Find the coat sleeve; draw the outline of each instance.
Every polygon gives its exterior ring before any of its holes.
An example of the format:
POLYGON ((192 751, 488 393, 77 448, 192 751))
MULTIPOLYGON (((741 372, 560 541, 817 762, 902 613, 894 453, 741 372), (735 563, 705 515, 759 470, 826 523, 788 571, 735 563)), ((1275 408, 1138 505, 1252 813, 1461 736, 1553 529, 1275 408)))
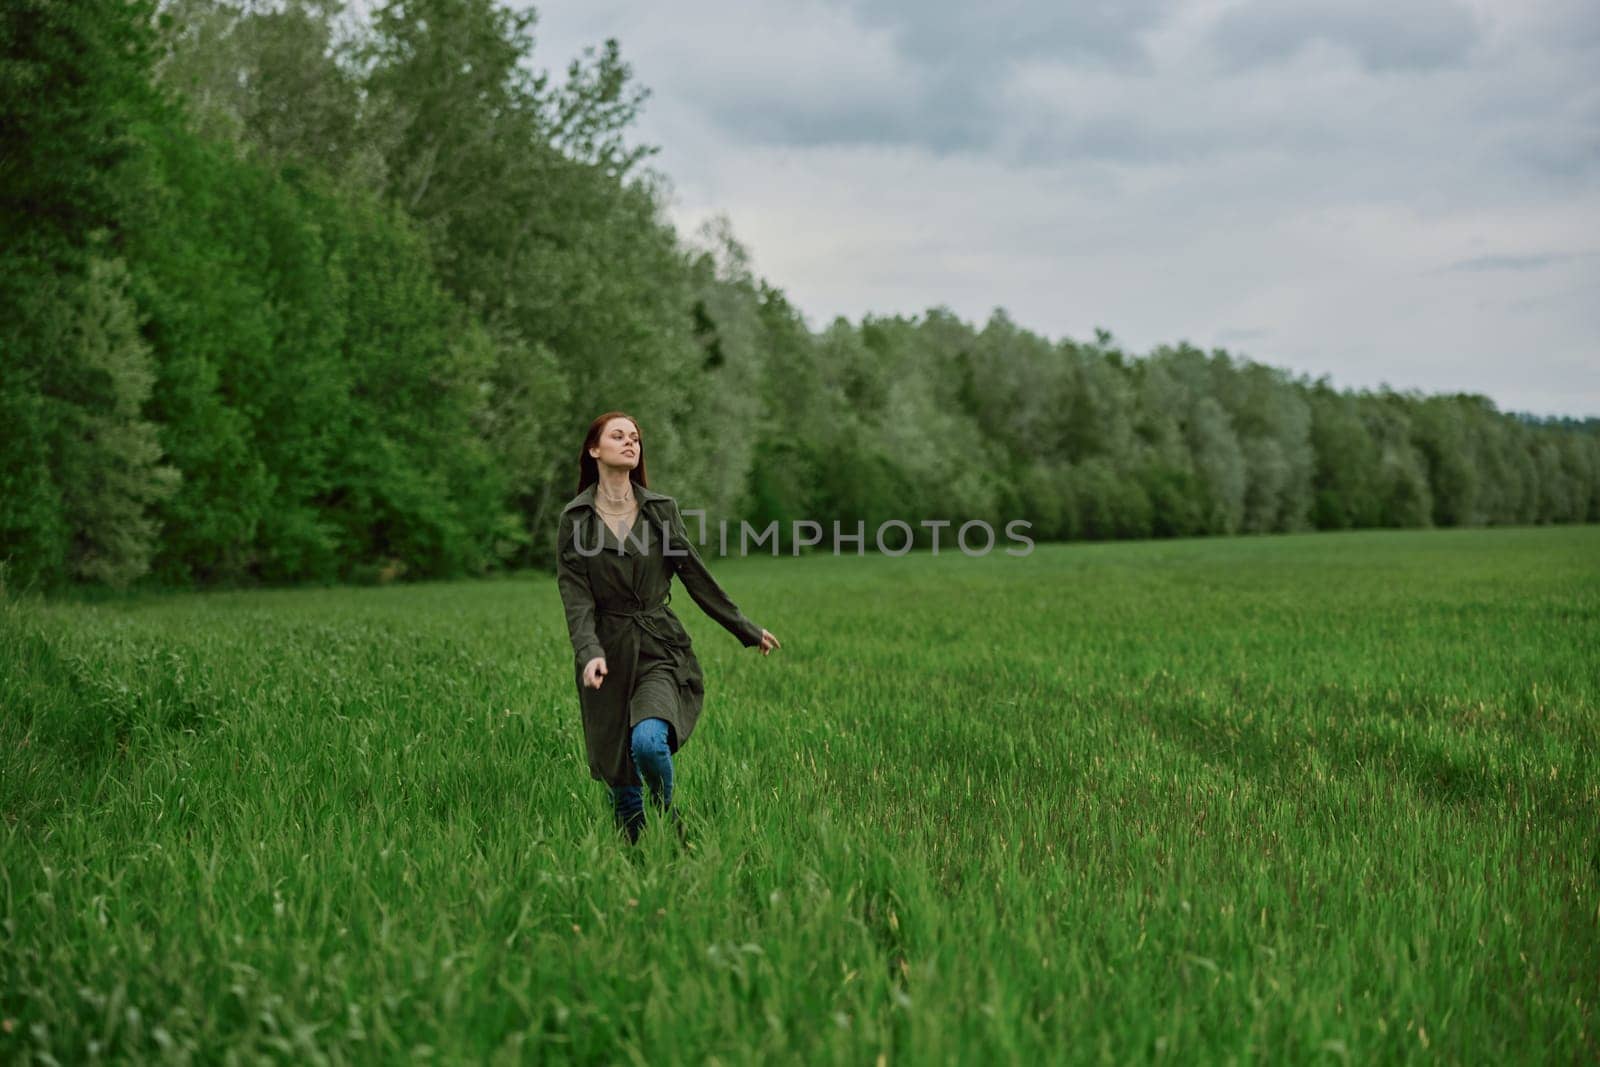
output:
POLYGON ((677 502, 673 500, 670 504, 668 530, 672 553, 667 556, 674 571, 693 599, 706 614, 738 639, 746 648, 761 644, 762 628, 745 616, 711 575, 690 537, 677 502))
POLYGON ((595 627, 595 606, 582 556, 576 549, 573 516, 564 513, 558 522, 557 545, 557 580, 564 607, 569 633, 577 660, 581 665, 606 654, 597 637, 595 627))

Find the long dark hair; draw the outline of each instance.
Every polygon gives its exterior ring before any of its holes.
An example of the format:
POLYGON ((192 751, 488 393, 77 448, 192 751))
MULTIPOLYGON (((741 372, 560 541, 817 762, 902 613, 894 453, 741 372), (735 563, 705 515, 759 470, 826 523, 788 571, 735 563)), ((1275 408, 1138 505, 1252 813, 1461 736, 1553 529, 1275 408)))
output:
POLYGON ((580 469, 577 492, 581 493, 590 485, 599 481, 598 461, 587 452, 592 447, 597 447, 600 436, 608 422, 617 418, 629 419, 639 431, 639 462, 630 473, 630 481, 648 488, 643 430, 632 416, 620 411, 610 411, 596 418, 589 428, 580 451, 579 462, 580 469))

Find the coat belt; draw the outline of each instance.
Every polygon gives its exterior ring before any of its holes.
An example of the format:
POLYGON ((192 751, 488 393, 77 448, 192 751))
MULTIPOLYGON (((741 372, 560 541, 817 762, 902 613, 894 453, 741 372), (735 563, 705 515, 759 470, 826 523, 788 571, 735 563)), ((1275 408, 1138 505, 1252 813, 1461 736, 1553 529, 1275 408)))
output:
POLYGON ((671 593, 669 589, 664 598, 650 605, 633 608, 596 608, 596 614, 631 618, 638 625, 657 639, 670 652, 681 678, 685 672, 687 665, 684 661, 686 649, 676 635, 658 629, 658 623, 662 621, 662 615, 671 599, 671 593))

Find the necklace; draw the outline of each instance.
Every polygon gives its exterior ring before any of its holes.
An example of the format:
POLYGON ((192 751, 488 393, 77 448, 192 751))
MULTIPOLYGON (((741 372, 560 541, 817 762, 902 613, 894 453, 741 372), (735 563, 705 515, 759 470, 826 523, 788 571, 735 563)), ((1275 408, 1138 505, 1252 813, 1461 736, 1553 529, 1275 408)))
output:
POLYGON ((597 484, 595 499, 595 508, 605 522, 619 538, 623 536, 622 530, 631 526, 637 502, 632 496, 630 483, 630 493, 625 503, 620 503, 601 493, 597 484), (621 520, 627 520, 626 524, 621 520))
POLYGON ((629 491, 622 497, 613 497, 607 494, 597 485, 595 500, 596 506, 606 505, 605 510, 610 510, 616 513, 624 513, 632 508, 636 502, 630 483, 629 491))

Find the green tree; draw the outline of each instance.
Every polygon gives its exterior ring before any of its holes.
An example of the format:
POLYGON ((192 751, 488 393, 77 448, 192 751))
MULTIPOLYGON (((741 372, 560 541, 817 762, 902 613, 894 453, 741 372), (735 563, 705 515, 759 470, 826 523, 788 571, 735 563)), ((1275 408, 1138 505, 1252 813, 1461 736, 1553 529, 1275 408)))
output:
POLYGON ((1439 526, 1471 525, 1477 520, 1479 476, 1470 442, 1471 429, 1461 397, 1435 396, 1422 399, 1411 410, 1411 424, 1414 443, 1426 462, 1433 507, 1432 522, 1439 526))
POLYGON ((141 406, 147 384, 148 354, 140 342, 117 260, 127 206, 146 192, 133 165, 140 154, 134 125, 161 108, 147 81, 153 57, 150 4, 117 0, 16 0, 0 9, 0 206, 0 365, 0 414, 7 428, 0 440, 0 558, 8 559, 12 584, 57 584, 73 577, 122 582, 143 572, 156 530, 147 507, 170 489, 170 474, 159 462, 141 406))
POLYGON ((148 572, 159 529, 150 507, 173 494, 180 477, 176 469, 163 463, 156 427, 142 416, 155 379, 150 351, 140 336, 135 308, 126 291, 126 271, 119 262, 94 260, 80 292, 71 334, 62 348, 74 357, 61 376, 67 387, 49 398, 61 409, 54 420, 57 436, 52 466, 61 491, 64 517, 71 536, 68 560, 73 577, 120 587, 148 572))

